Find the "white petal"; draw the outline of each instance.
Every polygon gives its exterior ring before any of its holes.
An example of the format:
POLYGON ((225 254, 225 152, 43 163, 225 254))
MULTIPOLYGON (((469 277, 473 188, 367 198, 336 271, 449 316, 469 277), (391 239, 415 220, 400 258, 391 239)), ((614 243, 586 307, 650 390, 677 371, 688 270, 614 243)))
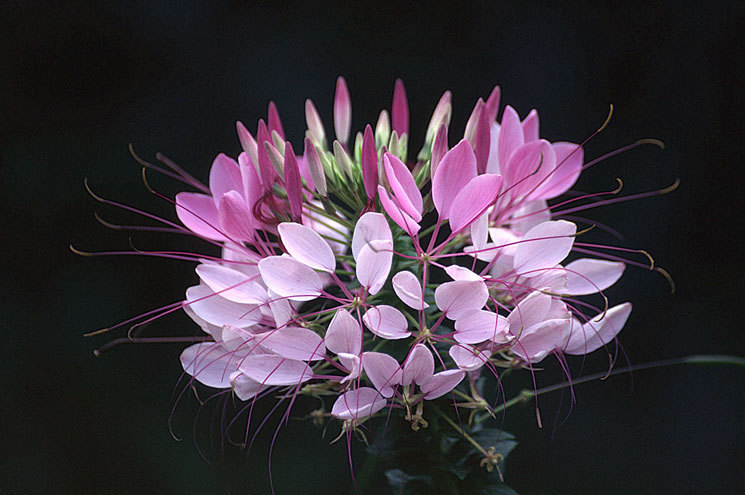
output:
POLYGON ((362 330, 359 322, 349 312, 344 309, 337 310, 328 327, 324 340, 327 349, 335 354, 346 353, 359 355, 362 347, 362 330))
POLYGON ((467 371, 474 371, 480 368, 489 361, 491 354, 489 350, 480 351, 470 345, 462 344, 450 346, 449 354, 458 367, 462 370, 467 371))
POLYGON ((267 299, 266 290, 256 281, 261 279, 255 276, 255 280, 241 272, 221 265, 211 264, 201 264, 195 269, 201 280, 222 297, 234 302, 248 304, 263 304, 267 299))
POLYGON ((273 291, 279 295, 298 301, 309 301, 319 296, 323 287, 321 279, 313 269, 290 257, 284 256, 273 256, 262 259, 259 263, 259 270, 265 284, 273 291))
POLYGON ((572 262, 565 267, 567 280, 567 294, 572 295, 583 295, 592 294, 606 289, 615 283, 621 276, 625 268, 625 263, 595 259, 583 258, 572 262))
POLYGON ((386 405, 386 401, 375 389, 367 387, 362 387, 343 394, 337 399, 332 408, 331 414, 335 417, 342 420, 361 419, 368 417, 382 409, 386 405))
POLYGON ((365 325, 374 334, 382 338, 392 340, 401 339, 409 337, 408 324, 406 318, 400 311, 393 307, 388 305, 380 305, 378 306, 372 306, 364 315, 362 319, 365 325))
POLYGON ((447 317, 455 320, 462 314, 469 310, 477 310, 482 308, 486 303, 488 299, 488 290, 484 281, 455 281, 443 283, 435 289, 435 301, 439 309, 446 313, 447 317))
POLYGON ((324 358, 324 345, 320 336, 311 330, 305 328, 293 327, 285 327, 287 328, 275 329, 268 332, 256 335, 256 339, 260 344, 276 354, 289 359, 308 361, 318 360, 324 358))
POLYGON ((630 314, 632 307, 631 303, 623 303, 612 308, 596 316, 586 323, 579 329, 573 326, 571 335, 563 351, 569 354, 586 354, 610 343, 624 326, 630 314))
POLYGON ((456 333, 454 335, 454 339, 459 343, 477 344, 486 341, 492 341, 496 343, 506 343, 509 339, 508 333, 509 325, 507 319, 497 314, 490 311, 480 310, 474 310, 462 314, 455 324, 456 333))
POLYGON ((399 271, 392 279, 392 283, 394 291, 401 301, 410 307, 416 310, 422 310, 430 306, 422 298, 422 287, 417 276, 413 273, 409 271, 399 271))
POLYGON ((230 301, 216 294, 205 285, 201 285, 190 287, 186 292, 186 300, 185 304, 199 317, 209 323, 217 326, 230 325, 241 328, 245 328, 259 322, 261 317, 261 313, 256 305, 241 304, 230 301))
POLYGON ((380 291, 387 279, 391 266, 393 254, 392 251, 393 246, 392 241, 386 240, 376 240, 363 245, 355 259, 357 263, 356 270, 356 275, 359 282, 362 286, 367 288, 368 292, 373 295, 380 291))
POLYGON ((545 222, 534 227, 527 232, 515 249, 514 265, 515 271, 525 276, 534 276, 539 274, 541 269, 554 267, 558 264, 568 255, 571 250, 576 232, 576 224, 563 220, 545 222))
POLYGON ((294 385, 310 380, 313 374, 310 365, 302 361, 298 361, 271 355, 249 355, 240 363, 239 368, 247 377, 259 383, 263 386, 271 386, 294 385))

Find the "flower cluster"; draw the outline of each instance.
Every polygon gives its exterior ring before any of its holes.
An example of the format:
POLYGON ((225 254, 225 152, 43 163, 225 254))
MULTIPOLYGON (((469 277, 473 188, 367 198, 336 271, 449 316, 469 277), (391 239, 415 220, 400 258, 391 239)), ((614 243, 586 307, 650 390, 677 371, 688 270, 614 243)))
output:
POLYGON ((210 338, 184 349, 180 360, 186 372, 207 387, 230 390, 244 402, 280 387, 289 392, 336 397, 327 413, 353 427, 388 406, 403 411, 414 428, 427 424, 422 417, 423 401, 431 401, 471 384, 484 370, 497 376, 499 368, 523 368, 530 370, 549 355, 586 354, 608 345, 623 327, 631 310, 630 302, 610 307, 602 292, 621 278, 624 262, 585 257, 563 264, 576 245, 577 225, 558 216, 547 203, 570 189, 584 167, 581 145, 540 139, 538 113, 534 110, 523 119, 508 105, 498 121, 500 91, 497 86, 486 100, 477 101, 461 139, 450 149, 448 134, 452 108, 450 92, 444 94, 434 110, 422 148, 414 160, 409 157, 409 110, 403 83, 396 81, 391 111, 383 110, 374 128, 370 125, 351 138, 351 100, 344 78, 338 79, 333 111, 335 139, 332 143, 311 100, 306 101, 307 132, 301 147, 287 142, 276 107, 270 103, 267 122, 260 120, 254 135, 240 122, 236 126, 243 151, 235 160, 221 153, 212 164, 208 187, 197 184, 201 193, 183 192, 176 196, 176 212, 182 224, 193 234, 221 247, 220 257, 202 257, 196 269, 200 284, 188 289, 182 307, 210 338), (577 298, 597 292, 605 303, 597 305, 577 298))

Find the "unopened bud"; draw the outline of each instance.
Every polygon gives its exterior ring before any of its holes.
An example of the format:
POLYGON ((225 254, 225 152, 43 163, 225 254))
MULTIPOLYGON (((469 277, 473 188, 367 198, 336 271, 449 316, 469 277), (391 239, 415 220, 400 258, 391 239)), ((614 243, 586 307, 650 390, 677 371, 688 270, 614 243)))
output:
POLYGON ((333 144, 334 157, 337 168, 341 171, 343 175, 351 179, 353 176, 352 167, 352 163, 351 159, 339 141, 335 140, 333 144))
POLYGON ((310 99, 307 99, 305 103, 305 113, 307 126, 315 145, 325 149, 326 145, 325 138, 325 131, 320 117, 313 103, 310 99))
POLYGON ((268 141, 264 141, 264 148, 267 154, 269 161, 274 169, 278 175, 283 176, 284 174, 284 156, 268 141))
POLYGON ((381 111, 375 128, 375 132, 374 134, 376 143, 387 143, 390 137, 391 128, 389 114, 385 109, 381 111))
POLYGON ((337 139, 344 145, 348 142, 351 126, 351 99, 347 85, 343 77, 339 76, 337 80, 333 111, 334 115, 334 128, 337 139))
POLYGON ((323 197, 327 197, 327 190, 325 174, 319 157, 314 145, 309 137, 306 137, 304 141, 304 156, 308 164, 310 174, 317 192, 323 197))

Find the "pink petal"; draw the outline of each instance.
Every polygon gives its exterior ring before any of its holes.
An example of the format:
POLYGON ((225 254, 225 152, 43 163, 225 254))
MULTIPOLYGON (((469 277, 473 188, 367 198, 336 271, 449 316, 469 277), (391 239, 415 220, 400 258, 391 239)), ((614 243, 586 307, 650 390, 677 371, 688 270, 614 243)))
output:
POLYGON ((489 214, 486 211, 471 224, 471 241, 474 247, 478 250, 483 249, 486 245, 488 237, 489 214))
POLYGON ((227 240, 225 236, 221 233, 218 224, 218 210, 212 197, 203 194, 183 192, 176 195, 176 208, 177 216, 184 226, 199 236, 209 239, 220 241, 227 240))
POLYGON ((386 400, 374 389, 367 387, 360 387, 360 388, 346 392, 337 399, 332 408, 331 414, 335 417, 342 420, 358 420, 369 417, 384 408, 386 404, 386 400))
POLYGON ((422 310, 430 306, 422 298, 422 287, 416 275, 409 271, 399 271, 392 279, 392 283, 394 291, 401 301, 410 307, 416 310, 422 310))
POLYGON ((420 385, 421 391, 425 394, 424 399, 427 400, 433 400, 438 398, 454 389, 462 380, 465 376, 465 372, 459 369, 455 369, 451 370, 446 370, 433 375, 431 379, 420 385))
POLYGON ((562 261, 571 251, 576 231, 576 224, 563 220, 544 222, 534 227, 527 232, 515 250, 514 265, 515 271, 525 276, 534 276, 539 274, 539 270, 543 268, 552 268, 562 261))
POLYGON ((487 350, 483 351, 480 351, 470 345, 462 344, 451 345, 449 350, 449 354, 460 370, 467 371, 474 371, 480 368, 488 362, 491 355, 491 352, 487 350))
POLYGON ((283 244, 289 254, 297 260, 314 269, 325 271, 331 273, 335 270, 336 260, 334 254, 329 245, 321 236, 311 229, 298 223, 284 222, 277 227, 283 244))
POLYGON ((345 353, 359 355, 362 348, 362 330, 359 323, 349 312, 344 309, 337 310, 328 327, 324 340, 327 349, 336 354, 345 353))
POLYGON ((507 318, 510 327, 510 331, 513 335, 518 336, 522 334, 525 330, 539 323, 545 319, 551 308, 552 302, 552 296, 536 291, 530 294, 524 299, 518 303, 517 307, 513 310, 507 318))
POLYGON ((409 128, 409 109, 404 85, 401 79, 396 79, 394 86, 394 90, 392 106, 392 128, 400 138, 404 134, 408 134, 409 128))
POLYGON ((217 388, 231 388, 230 375, 237 369, 237 365, 241 358, 237 357, 235 353, 228 351, 218 343, 204 342, 187 347, 180 355, 180 360, 184 371, 206 386, 217 388))
POLYGON ((429 349, 424 344, 417 344, 412 349, 403 365, 402 373, 401 384, 405 386, 414 383, 420 385, 427 382, 433 376, 434 370, 434 359, 429 349))
POLYGON ((577 328, 576 323, 572 328, 572 333, 564 349, 564 353, 580 355, 586 354, 610 343, 616 336, 624 326, 630 314, 632 307, 631 303, 625 303, 615 306, 591 319, 580 328, 577 328))
POLYGON ((243 190, 240 170, 237 162, 231 158, 221 153, 215 159, 210 170, 209 184, 211 193, 216 202, 226 193, 232 190, 239 191, 243 190))
POLYGON ((606 289, 612 285, 620 278, 624 271, 625 267, 625 263, 608 261, 596 259, 582 258, 569 263, 565 268, 567 281, 567 289, 566 294, 573 295, 583 295, 592 294, 606 289))
POLYGON ((254 228, 252 220, 253 215, 244 198, 236 191, 231 191, 224 194, 220 199, 218 205, 218 223, 221 230, 233 241, 247 241, 252 239, 254 235, 254 228))
POLYGON ((258 343, 278 355, 289 359, 307 361, 319 360, 324 358, 324 345, 321 337, 311 330, 305 328, 293 327, 286 327, 279 329, 275 329, 265 333, 255 335, 258 343))
POLYGON ((547 355, 561 346, 566 337, 566 332, 572 321, 568 319, 552 319, 540 323, 524 331, 511 348, 513 352, 524 360, 533 363, 537 363, 544 359, 547 355))
POLYGON ((521 125, 525 142, 535 141, 539 139, 539 119, 537 111, 534 108, 523 121, 521 125))
POLYGON ((267 294, 265 289, 258 283, 244 273, 221 265, 207 264, 201 264, 195 269, 200 278, 210 289, 224 298, 234 302, 248 304, 261 304, 267 301, 267 294))
POLYGON ((336 83, 336 87, 333 110, 334 120, 334 127, 336 136, 339 141, 344 144, 348 143, 351 126, 351 100, 349 91, 345 79, 339 75, 336 83))
POLYGON ((484 278, 472 271, 464 267, 457 265, 450 265, 444 270, 453 280, 460 281, 483 281, 484 278))
POLYGON ((246 401, 254 397, 262 388, 261 384, 252 380, 240 371, 238 371, 231 374, 230 379, 233 390, 236 396, 242 401, 246 401))
POLYGON ((271 256, 261 260, 258 266, 264 283, 272 290, 279 295, 297 301, 309 301, 319 296, 323 288, 323 284, 318 274, 309 267, 291 257, 283 256, 271 256))
POLYGON ((392 261, 392 250, 393 246, 392 241, 384 240, 377 240, 365 244, 356 258, 356 275, 359 282, 362 286, 367 288, 368 293, 372 295, 376 294, 384 285, 390 270, 392 261))
POLYGON ((374 200, 377 191, 378 179, 378 155, 375 140, 371 126, 369 124, 365 127, 361 153, 361 166, 365 191, 369 200, 374 200))
POLYGON ((519 207, 513 212, 512 217, 518 219, 510 225, 514 231, 518 233, 525 233, 535 226, 551 219, 551 212, 547 205, 545 200, 535 200, 533 201, 523 201, 519 207))
POLYGON ((249 355, 240 362, 239 368, 246 376, 254 381, 259 383, 263 386, 273 386, 296 385, 312 379, 313 373, 311 367, 306 363, 302 361, 293 360, 273 355, 249 355))
POLYGON ((371 241, 382 240, 392 241, 392 234, 385 216, 379 213, 369 212, 361 216, 355 226, 352 239, 352 252, 356 261, 363 246, 371 241))
POLYGON ((432 198, 439 214, 441 219, 449 218, 450 210, 457 195, 466 184, 477 175, 476 164, 476 159, 471 146, 466 140, 462 140, 444 155, 432 180, 432 198))
POLYGON ((186 300, 185 302, 196 315, 207 322, 218 326, 231 325, 240 328, 245 328, 259 322, 261 317, 260 311, 256 305, 241 304, 230 301, 216 294, 205 285, 201 285, 190 287, 186 292, 186 300))
POLYGON ((500 175, 490 174, 484 174, 476 177, 469 181, 458 193, 449 212, 450 222, 450 228, 453 233, 459 232, 469 225, 484 213, 494 202, 499 192, 502 183, 502 179, 500 175))
POLYGON ((451 319, 456 320, 468 310, 477 310, 483 307, 488 299, 488 291, 486 285, 483 281, 455 281, 443 283, 435 289, 435 301, 439 309, 445 312, 446 316, 451 319))
POLYGON ((270 101, 268 105, 268 130, 270 135, 273 132, 277 132, 277 133, 283 141, 285 137, 280 118, 276 105, 273 101, 270 101))
POLYGON ((361 370, 361 360, 359 355, 346 353, 340 353, 337 355, 340 363, 345 369, 349 370, 349 374, 341 380, 341 383, 346 383, 359 377, 361 370))
POLYGON ((393 307, 388 305, 371 306, 366 312, 362 319, 365 325, 371 332, 380 337, 385 339, 394 340, 406 338, 410 336, 408 329, 408 324, 405 317, 400 311, 393 307))
POLYGON ((252 211, 253 207, 261 197, 263 193, 260 179, 259 179, 256 166, 248 154, 244 152, 239 155, 239 164, 243 186, 243 194, 251 214, 252 221, 256 221, 252 211))
POLYGON ((416 235, 420 229, 419 225, 409 214, 405 212, 403 207, 397 199, 392 199, 382 185, 378 185, 378 196, 383 209, 394 222, 412 237, 416 235))
POLYGON ((509 339, 507 333, 509 329, 509 325, 507 319, 497 314, 490 311, 480 310, 475 310, 464 313, 456 320, 455 327, 456 331, 453 337, 457 342, 471 344, 476 344, 487 341, 492 341, 496 343, 506 343, 509 339))
POLYGON ((538 140, 523 144, 514 151, 506 165, 501 165, 505 183, 514 188, 512 192, 513 196, 518 196, 529 193, 528 199, 539 199, 540 187, 536 189, 539 184, 544 185, 549 175, 556 165, 556 156, 550 143, 545 140, 538 140))
POLYGON ((579 145, 565 142, 552 143, 553 149, 556 155, 556 164, 549 178, 538 192, 543 199, 551 199, 560 195, 567 191, 575 183, 581 172, 583 163, 584 155, 583 150, 579 145))
POLYGON ((282 327, 284 326, 293 319, 293 309, 288 298, 282 297, 270 290, 267 291, 268 298, 268 302, 271 313, 277 327, 282 327))
POLYGON ((386 152, 383 157, 383 161, 386 175, 392 191, 406 213, 407 213, 417 222, 421 221, 421 213, 423 204, 421 194, 414 178, 404 163, 396 156, 386 152))
POLYGON ((251 159, 253 163, 258 163, 257 144, 254 138, 242 122, 238 121, 236 123, 236 128, 240 144, 242 148, 248 155, 251 159))
POLYGON ((370 380, 383 397, 387 398, 392 396, 394 392, 394 387, 400 384, 402 372, 401 368, 396 359, 386 353, 372 352, 366 352, 362 354, 362 365, 365 372, 370 380))
MULTIPOLYGON (((509 104, 505 109, 503 115, 499 133, 498 146, 498 159, 500 166, 501 173, 505 176, 505 168, 508 163, 513 152, 524 144, 524 137, 522 128, 518 114, 509 104)), ((507 183, 507 177, 505 179, 507 183)))

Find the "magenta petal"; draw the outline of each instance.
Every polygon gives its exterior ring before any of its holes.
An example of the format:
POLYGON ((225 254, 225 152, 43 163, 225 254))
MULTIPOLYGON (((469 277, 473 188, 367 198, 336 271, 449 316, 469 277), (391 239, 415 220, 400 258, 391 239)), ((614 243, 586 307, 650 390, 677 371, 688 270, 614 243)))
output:
POLYGON ((256 335, 256 339, 258 343, 278 355, 290 359, 306 361, 312 361, 324 358, 324 345, 321 337, 311 330, 305 328, 293 327, 287 327, 279 329, 275 329, 265 333, 256 335))
POLYGON ((392 279, 392 283, 394 291, 401 301, 410 307, 418 311, 429 307, 429 304, 422 300, 423 295, 421 283, 415 274, 409 271, 399 271, 392 279))
POLYGON ((278 295, 297 301, 309 301, 319 296, 323 287, 321 279, 314 270, 291 257, 283 256, 272 256, 262 259, 259 263, 258 267, 265 284, 278 295))
POLYGON ((396 156, 390 153, 386 153, 383 158, 385 172, 392 191, 404 211, 417 222, 421 221, 421 214, 423 203, 421 193, 413 176, 404 163, 396 156))
POLYGON ((513 152, 524 143, 524 138, 521 123, 518 114, 509 104, 505 109, 500 128, 498 142, 498 159, 500 166, 500 170, 503 175, 506 175, 505 168, 508 163, 513 152))
POLYGON ((514 268, 516 272, 526 276, 534 276, 540 274, 540 269, 552 268, 558 264, 568 255, 571 250, 576 232, 576 224, 563 220, 543 222, 528 231, 516 247, 514 258, 514 268))
POLYGON ((290 255, 297 260, 314 269, 325 271, 330 273, 334 271, 336 264, 336 260, 334 254, 329 245, 321 236, 311 229, 303 225, 289 222, 284 222, 277 227, 283 244, 290 255))
POLYGON ((476 157, 477 169, 478 173, 482 174, 486 172, 489 158, 491 134, 491 122, 488 117, 486 108, 483 108, 479 116, 474 141, 474 152, 476 157))
POLYGON ((488 362, 491 354, 487 349, 484 353, 469 345, 463 344, 458 344, 450 346, 449 354, 457 366, 464 371, 474 371, 480 368, 488 362))
POLYGON ((577 328, 576 321, 572 328, 572 332, 564 349, 564 353, 579 355, 586 354, 610 343, 621 330, 625 324, 630 314, 632 307, 631 303, 624 303, 611 308, 604 313, 599 314, 586 323, 581 328, 577 328))
POLYGON ((221 265, 209 264, 200 264, 196 269, 196 271, 202 281, 222 297, 234 302, 248 304, 261 304, 267 301, 267 294, 265 289, 251 277, 242 272, 221 265))
POLYGON ((247 241, 252 239, 254 234, 254 229, 252 219, 253 215, 245 200, 238 192, 233 190, 224 194, 220 199, 218 205, 218 224, 221 230, 233 241, 247 241))
POLYGON ((185 302, 196 315, 208 323, 219 326, 230 325, 240 328, 245 328, 259 322, 261 317, 260 311, 257 305, 241 304, 230 301, 213 292, 206 286, 200 285, 187 288, 185 302))
POLYGON ((230 376, 237 368, 240 358, 233 352, 228 351, 219 344, 211 342, 204 342, 187 347, 180 355, 180 360, 184 371, 206 386, 223 389, 231 387, 230 376))
POLYGON ((343 144, 348 143, 351 126, 351 100, 349 91, 345 79, 340 76, 337 78, 333 109, 334 121, 334 127, 336 136, 339 142, 343 144))
POLYGON ((501 90, 499 86, 495 86, 489 96, 486 102, 486 111, 489 122, 491 123, 495 122, 498 113, 501 93, 501 90))
POLYGON ((263 386, 276 386, 295 385, 302 383, 311 379, 313 375, 310 365, 302 361, 293 360, 273 355, 249 355, 241 361, 239 368, 247 377, 259 383, 263 386))
POLYGON ((335 354, 346 353, 359 355, 362 348, 362 330, 358 321, 349 312, 344 309, 337 310, 328 327, 324 340, 327 349, 335 354))
POLYGON ((448 151, 448 137, 447 126, 443 124, 438 130, 433 143, 430 161, 430 177, 434 178, 436 171, 439 166, 439 164, 444 156, 448 151))
POLYGON ((524 140, 527 144, 527 142, 534 141, 539 139, 539 119, 537 111, 534 108, 523 121, 521 125, 523 132, 524 140))
POLYGON ((421 391, 425 394, 424 399, 427 400, 433 400, 438 398, 454 389, 462 380, 466 374, 463 370, 457 369, 446 370, 433 375, 431 379, 420 385, 421 391))
POLYGON ((275 131, 284 141, 285 137, 284 132, 282 126, 281 121, 278 110, 275 103, 271 100, 268 105, 268 130, 270 135, 275 131))
POLYGON ((209 239, 220 241, 227 240, 225 236, 221 233, 218 224, 218 210, 212 197, 203 194, 183 192, 176 195, 176 209, 177 215, 182 224, 197 235, 209 239))
POLYGON ((469 141, 462 140, 444 155, 432 180, 432 198, 439 214, 441 219, 448 218, 452 206, 457 195, 466 184, 477 175, 476 159, 469 141))
POLYGON ((434 359, 430 350, 424 344, 417 344, 412 349, 403 365, 401 384, 405 386, 415 383, 420 385, 427 382, 432 376, 434 372, 434 359))
POLYGON ((419 225, 410 215, 405 212, 403 207, 398 201, 391 198, 383 187, 379 185, 378 188, 378 196, 383 209, 394 222, 412 237, 416 235, 420 229, 419 225))
POLYGON ((243 190, 240 170, 237 162, 231 158, 221 153, 215 159, 210 170, 209 184, 211 193, 216 202, 226 193, 232 190, 239 191, 243 190))
POLYGON ((500 175, 492 174, 484 174, 476 177, 469 181, 458 193, 449 212, 451 232, 455 233, 459 232, 468 226, 483 214, 493 204, 497 197, 502 183, 502 179, 500 175))
POLYGON ((491 311, 479 310, 473 310, 462 314, 457 320, 455 324, 456 331, 453 337, 457 342, 471 344, 476 344, 487 341, 492 341, 496 343, 506 343, 509 339, 507 333, 509 329, 509 325, 507 319, 491 311))
POLYGON ((374 200, 377 191, 378 179, 378 158, 376 144, 371 126, 368 124, 365 129, 363 139, 361 154, 361 166, 365 191, 369 200, 374 200))
POLYGON ((406 93, 402 79, 396 79, 394 86, 394 90, 391 115, 392 121, 392 128, 400 138, 404 134, 408 134, 409 128, 409 110, 406 93))
POLYGON ((408 329, 408 324, 405 317, 400 311, 393 307, 388 305, 371 306, 366 312, 362 319, 365 325, 371 332, 380 337, 385 339, 394 340, 406 338, 410 336, 408 329))
POLYGON ((371 416, 385 407, 386 401, 375 389, 367 387, 362 387, 347 392, 338 397, 332 408, 331 413, 334 417, 343 420, 360 420, 371 416))
POLYGON ((456 320, 467 311, 472 310, 479 310, 485 305, 488 298, 488 290, 484 281, 455 281, 443 283, 435 289, 435 301, 439 309, 445 312, 446 316, 451 319, 456 320))
POLYGON ((401 368, 396 359, 386 353, 372 352, 366 352, 362 354, 362 366, 369 379, 380 393, 382 396, 387 398, 392 396, 394 392, 394 387, 400 384, 401 380, 401 368))
POLYGON ((625 263, 595 259, 583 258, 574 261, 566 266, 567 289, 566 293, 570 295, 583 295, 592 294, 606 289, 615 283, 621 276, 625 268, 625 263))
POLYGON ((300 220, 302 213, 302 204, 303 200, 302 185, 302 181, 297 160, 290 142, 286 142, 284 160, 285 185, 292 218, 300 220))

